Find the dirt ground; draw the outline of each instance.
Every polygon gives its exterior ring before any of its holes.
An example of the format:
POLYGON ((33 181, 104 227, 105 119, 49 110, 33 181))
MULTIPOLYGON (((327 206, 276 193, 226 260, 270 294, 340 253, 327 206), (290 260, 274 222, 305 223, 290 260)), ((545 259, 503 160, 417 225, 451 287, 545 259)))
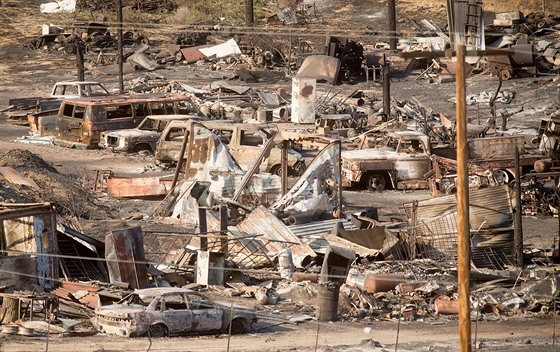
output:
MULTIPOLYGON (((4 336, 0 339, 0 351, 154 351, 394 351, 398 336, 398 351, 458 350, 457 320, 444 318, 439 322, 410 322, 380 321, 366 324, 360 321, 317 324, 313 322, 296 325, 283 324, 275 326, 273 322, 261 322, 254 333, 242 336, 214 336, 160 339, 151 341, 145 338, 127 339, 105 336, 89 336, 88 332, 72 334, 52 334, 47 338, 45 332, 36 337, 4 336), (366 333, 366 327, 372 327, 372 332, 366 333)), ((0 77, 0 111, 14 97, 47 96, 54 81, 75 79, 75 62, 73 57, 58 52, 48 53, 41 50, 29 50, 22 47, 22 39, 39 35, 41 24, 75 19, 70 16, 50 16, 39 13, 38 6, 42 1, 3 0, 0 10, 0 77)), ((15 142, 17 138, 28 134, 28 127, 10 123, 0 115, 0 164, 8 166, 24 160, 9 160, 9 153, 19 150, 17 155, 24 155, 26 150, 40 156, 49 166, 31 177, 45 180, 44 188, 56 183, 58 174, 70 177, 76 186, 86 179, 91 179, 97 170, 112 170, 116 175, 153 174, 163 172, 153 168, 153 158, 136 155, 113 154, 98 150, 78 150, 49 145, 26 144, 15 142)), ((481 350, 496 351, 545 351, 560 350, 558 338, 552 347, 556 323, 550 318, 526 319, 480 322, 477 327, 477 339, 481 350)), ((502 89, 515 91, 515 99, 509 104, 498 105, 498 109, 522 109, 523 113, 514 115, 508 122, 509 129, 530 139, 542 118, 556 110, 559 97, 556 77, 533 77, 528 73, 525 77, 504 82, 502 89)), ((383 33, 386 14, 385 1, 370 1, 349 0, 342 3, 323 0, 315 2, 335 33, 344 34, 340 29, 342 24, 359 28, 369 25, 383 33)), ((70 209, 88 212, 89 221, 82 221, 89 234, 103 236, 113 224, 126 225, 132 214, 150 214, 157 202, 149 201, 124 201, 94 197, 79 199, 88 203, 88 207, 70 209)), ((454 83, 435 84, 396 72, 391 84, 392 97, 397 100, 417 99, 423 105, 447 116, 455 116, 454 83)), ((389 191, 373 194, 368 192, 346 190, 344 196, 348 210, 358 210, 365 207, 378 207, 382 221, 402 214, 400 208, 404 202, 432 197, 426 191, 389 191)), ((412 19, 430 18, 443 28, 446 20, 444 1, 410 1, 398 1, 399 27, 411 33, 420 31, 412 19)), ((558 236, 558 218, 523 217, 525 244, 550 248, 558 236)), ((203 86, 209 79, 186 67, 179 67, 156 72, 169 79, 184 80, 195 86, 203 86)), ((496 89, 497 81, 488 75, 476 75, 468 79, 468 95, 496 89)), ((288 76, 259 84, 264 89, 289 88, 292 82, 288 76)), ((118 87, 116 75, 95 76, 88 72, 86 79, 100 80, 113 89, 118 87)), ((367 90, 377 97, 382 97, 382 88, 377 84, 358 83, 350 88, 367 90)), ((392 56, 391 60, 396 69, 407 65, 400 57, 392 56)), ((167 26, 158 35, 164 37, 173 31, 173 26, 167 26)), ((125 81, 138 77, 141 73, 125 75, 125 81)), ((483 120, 490 114, 483 109, 479 114, 483 120)), ((477 116, 476 108, 470 107, 469 116, 477 116)), ((371 37, 372 43, 381 37, 371 37)), ((329 90, 325 84, 320 90, 329 90)))

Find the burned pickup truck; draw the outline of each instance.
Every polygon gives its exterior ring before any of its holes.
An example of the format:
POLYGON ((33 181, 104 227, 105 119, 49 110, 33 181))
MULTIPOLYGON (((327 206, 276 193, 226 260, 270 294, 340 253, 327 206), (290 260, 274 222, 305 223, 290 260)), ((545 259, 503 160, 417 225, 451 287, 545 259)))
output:
POLYGON ((229 331, 233 334, 240 334, 249 330, 257 318, 254 310, 246 307, 212 301, 197 292, 188 289, 172 287, 138 289, 131 294, 122 303, 98 307, 95 313, 94 324, 99 331, 125 337, 137 337, 141 336, 160 337, 193 334, 223 333, 229 331))
POLYGON ((342 152, 342 167, 343 183, 346 187, 362 183, 371 191, 381 191, 387 188, 409 188, 424 189, 430 187, 425 176, 431 171, 430 146, 428 136, 414 131, 397 131, 384 136, 376 147, 342 152))

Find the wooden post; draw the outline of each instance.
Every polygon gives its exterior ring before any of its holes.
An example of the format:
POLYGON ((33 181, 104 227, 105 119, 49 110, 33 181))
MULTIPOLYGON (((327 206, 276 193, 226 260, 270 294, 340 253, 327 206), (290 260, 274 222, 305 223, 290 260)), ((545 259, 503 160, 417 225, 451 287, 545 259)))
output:
POLYGON ((245 0, 246 8, 246 25, 249 26, 253 26, 254 22, 253 5, 253 0, 245 0))
POLYGON ((118 52, 119 74, 119 84, 120 94, 124 93, 123 69, 123 21, 122 4, 122 0, 117 0, 117 26, 118 48, 118 52))
POLYGON ((288 187, 288 142, 289 141, 285 140, 282 142, 281 165, 281 195, 283 196, 287 193, 288 187))
POLYGON ((198 207, 199 223, 199 233, 204 235, 200 237, 200 250, 205 251, 209 250, 208 249, 208 238, 206 235, 208 234, 207 225, 206 213, 206 209, 202 207, 198 207))
POLYGON ((4 319, 3 324, 14 322, 19 320, 20 302, 19 298, 15 297, 3 296, 3 303, 2 308, 6 311, 4 319))
POLYGON ((183 138, 179 155, 177 163, 175 172, 172 180, 171 189, 172 190, 174 189, 177 183, 179 174, 182 166, 187 143, 189 134, 189 128, 185 127, 184 135, 183 138))
POLYGON ((391 103, 390 101, 391 99, 390 86, 389 67, 386 63, 382 68, 383 72, 383 112, 387 118, 387 121, 390 120, 390 116, 391 112, 390 109, 391 103))
POLYGON ((515 261, 517 267, 523 268, 523 240, 522 217, 521 192, 521 175, 519 151, 517 147, 515 149, 515 190, 516 196, 515 198, 516 202, 514 230, 514 235, 515 261))
POLYGON ((343 208, 342 204, 343 200, 342 189, 342 159, 341 155, 342 151, 342 144, 341 140, 338 140, 338 176, 339 180, 337 189, 338 193, 338 218, 341 219, 343 218, 343 208))
POLYGON ((457 200, 458 222, 458 271, 460 347, 460 352, 471 352, 470 299, 470 236, 469 213, 468 165, 468 153, 467 132, 466 109, 466 85, 464 65, 465 63, 465 45, 456 45, 457 61, 456 84, 457 146, 457 200))
POLYGON ((397 44, 396 21, 396 7, 395 0, 388 0, 388 22, 389 42, 389 46, 391 51, 395 51, 396 49, 397 44))
POLYGON ((220 238, 221 250, 224 254, 228 252, 228 245, 227 247, 228 242, 227 237, 226 239, 228 228, 228 208, 226 205, 222 204, 219 209, 220 209, 220 238))

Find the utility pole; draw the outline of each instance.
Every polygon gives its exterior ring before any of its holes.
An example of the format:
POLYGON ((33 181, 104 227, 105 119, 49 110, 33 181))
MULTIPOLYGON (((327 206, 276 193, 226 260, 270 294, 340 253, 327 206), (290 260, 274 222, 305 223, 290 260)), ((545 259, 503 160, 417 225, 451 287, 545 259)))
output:
POLYGON ((460 352, 471 352, 470 298, 470 235, 469 212, 468 157, 466 102, 465 54, 466 50, 464 45, 458 44, 456 47, 457 61, 456 80, 456 97, 457 155, 457 201, 458 223, 458 275, 459 297, 459 313, 460 347, 460 352))
POLYGON ((245 0, 246 8, 246 25, 249 26, 253 26, 254 22, 253 5, 253 0, 245 0))
POLYGON ((396 21, 396 0, 388 0, 388 23, 389 43, 389 47, 391 51, 395 51, 397 46, 397 42, 396 21))
POLYGON ((122 0, 117 0, 117 22, 118 52, 119 74, 119 86, 120 94, 124 94, 123 70, 123 21, 122 4, 122 0))

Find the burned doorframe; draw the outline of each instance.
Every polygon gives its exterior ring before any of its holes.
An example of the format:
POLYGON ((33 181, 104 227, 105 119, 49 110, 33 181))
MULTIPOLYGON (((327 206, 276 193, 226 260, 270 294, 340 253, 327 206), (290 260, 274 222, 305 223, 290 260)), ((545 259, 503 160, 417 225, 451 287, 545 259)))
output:
POLYGON ((56 213, 51 203, 15 204, 1 203, 0 208, 0 245, 3 256, 10 257, 26 255, 35 258, 36 262, 34 270, 22 269, 16 261, 11 271, 3 269, 8 278, 15 278, 19 274, 36 277, 40 286, 47 289, 53 288, 59 277, 57 254, 57 242, 56 213), (30 271, 34 274, 23 273, 26 271, 30 271))

